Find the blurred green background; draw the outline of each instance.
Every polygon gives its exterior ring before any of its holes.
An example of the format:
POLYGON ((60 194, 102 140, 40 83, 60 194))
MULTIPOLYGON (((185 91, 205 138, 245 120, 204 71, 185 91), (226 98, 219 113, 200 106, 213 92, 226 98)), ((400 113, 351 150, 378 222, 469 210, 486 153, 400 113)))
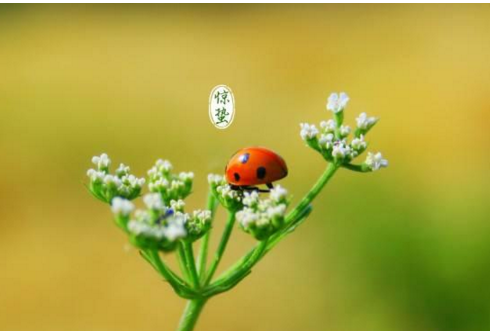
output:
MULTIPOLYGON (((366 175, 341 170, 316 201, 313 215, 295 233, 282 243, 233 291, 214 298, 205 308, 197 330, 283 330, 390 331, 394 330, 477 331, 490 330, 490 208, 488 196, 490 161, 490 7, 486 5, 236 5, 232 6, 150 5, 1 5, 0 10, 0 244, 0 324, 3 330, 95 331, 128 330, 174 330, 184 304, 127 243, 125 236, 113 225, 109 209, 91 197, 83 186, 92 155, 108 152, 114 163, 127 162, 136 174, 144 175, 157 158, 169 158, 177 169, 196 173, 195 194, 187 201, 191 208, 204 207, 208 172, 221 172, 229 156, 240 147, 263 144, 279 152, 287 160, 291 174, 282 182, 299 200, 326 167, 320 156, 305 146, 299 136, 299 122, 318 122, 329 117, 324 105, 331 91, 347 91, 351 98, 346 117, 351 124, 362 110, 382 118, 369 137, 372 150, 380 150, 390 161, 389 169, 366 175), (236 103, 235 122, 226 130, 216 130, 208 120, 208 98, 212 87, 225 83, 233 89, 236 103)), ((253 244, 252 238, 236 230, 223 265, 229 265, 253 244)), ((220 230, 225 214, 221 211, 215 225, 220 230)))

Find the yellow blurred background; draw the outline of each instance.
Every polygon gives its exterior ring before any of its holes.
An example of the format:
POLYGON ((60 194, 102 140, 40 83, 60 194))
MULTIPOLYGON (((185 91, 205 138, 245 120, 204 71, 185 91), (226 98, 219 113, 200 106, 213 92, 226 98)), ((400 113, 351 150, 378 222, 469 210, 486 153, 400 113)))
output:
MULTIPOLYGON (((490 208, 488 196, 490 161, 490 7, 486 5, 179 5, 1 5, 0 10, 0 236, 0 329, 11 331, 130 331, 174 330, 185 304, 131 248, 123 234, 113 225, 110 210, 90 196, 83 186, 91 157, 106 151, 115 163, 125 162, 139 175, 144 175, 158 157, 170 159, 177 170, 196 172, 195 192, 187 202, 192 209, 204 207, 208 172, 221 172, 229 156, 241 146, 260 145, 271 147, 287 160, 291 174, 281 183, 292 192, 296 203, 326 167, 321 157, 305 146, 299 136, 299 122, 316 123, 329 117, 324 105, 331 91, 345 91, 352 97, 345 116, 350 125, 362 110, 382 118, 368 138, 373 151, 381 150, 391 163, 389 169, 364 175, 341 170, 314 203, 314 212, 302 226, 268 255, 238 287, 209 301, 196 330, 274 331, 279 330, 391 331, 396 330, 477 331, 490 330, 490 208), (235 122, 226 130, 216 130, 208 120, 208 98, 212 87, 223 83, 233 88, 236 104, 235 122)), ((228 266, 253 244, 253 240, 237 229, 222 265, 228 266)), ((220 231, 225 216, 221 210, 214 226, 220 231)))

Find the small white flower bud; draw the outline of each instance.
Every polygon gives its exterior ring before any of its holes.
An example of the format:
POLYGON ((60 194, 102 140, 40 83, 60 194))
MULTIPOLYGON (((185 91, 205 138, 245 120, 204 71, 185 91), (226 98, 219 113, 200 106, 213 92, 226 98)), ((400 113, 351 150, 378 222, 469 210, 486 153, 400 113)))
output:
POLYGON ((166 188, 170 186, 170 184, 167 179, 163 178, 162 178, 158 180, 154 183, 157 187, 163 188, 166 188))
POLYGON ((172 180, 170 184, 170 189, 173 190, 177 190, 184 187, 185 186, 184 182, 183 182, 179 180, 172 180))
POLYGON ((135 211, 135 217, 138 221, 145 222, 150 222, 151 218, 150 214, 145 210, 144 210, 139 209, 135 211))
POLYGON ((173 210, 182 212, 183 211, 185 206, 185 202, 183 200, 179 199, 180 200, 172 200, 170 201, 170 205, 173 210))
POLYGON ((216 188, 217 192, 224 198, 228 197, 232 192, 232 191, 229 185, 223 185, 216 188))
POLYGON ((335 121, 333 119, 329 119, 331 120, 325 121, 320 122, 320 126, 324 132, 328 133, 329 132, 334 132, 334 131, 336 127, 335 121))
POLYGON ((346 155, 346 150, 344 145, 340 143, 341 144, 336 144, 333 146, 332 155, 335 159, 343 159, 346 155))
POLYGON ((127 175, 129 174, 130 168, 129 166, 125 166, 122 162, 118 167, 115 172, 118 177, 123 177, 121 176, 127 175))
POLYGON ((112 200, 111 205, 111 209, 114 214, 118 215, 127 216, 134 210, 134 206, 132 202, 128 200, 118 197, 116 197, 112 200))
POLYGON ((129 187, 122 185, 118 187, 118 193, 124 196, 126 196, 130 195, 131 191, 129 187))
POLYGON ((255 224, 258 228, 265 228, 270 225, 271 221, 267 216, 268 215, 261 214, 255 224))
POLYGON ((103 179, 104 183, 105 184, 109 186, 114 185, 114 186, 119 188, 122 184, 122 180, 117 177, 112 175, 105 175, 104 180, 103 179))
POLYGON ((143 198, 143 202, 144 202, 148 209, 157 210, 163 210, 164 206, 162 198, 160 194, 158 193, 149 193, 151 194, 146 194, 143 198))
POLYGON ((240 211, 236 213, 236 218, 238 222, 243 226, 241 227, 247 228, 258 220, 259 216, 259 215, 255 213, 252 209, 245 207, 240 211))
POLYGON ((197 210, 193 212, 193 216, 197 219, 202 223, 206 223, 210 221, 211 221, 211 211, 207 210, 197 210))
POLYGON ((156 167, 152 167, 147 173, 150 178, 153 178, 157 176, 158 172, 157 168, 156 167))
POLYGON ((106 169, 110 166, 111 162, 107 154, 104 153, 99 156, 94 156, 92 159, 92 163, 97 166, 97 167, 99 170, 106 169))
POLYGON ((180 172, 178 176, 181 181, 187 182, 192 181, 194 177, 194 173, 192 172, 180 172))
POLYGON ((171 163, 167 160, 165 160, 159 159, 158 161, 157 159, 156 165, 158 169, 168 173, 169 172, 171 171, 173 167, 171 163))
POLYGON ((209 174, 208 176, 208 180, 209 184, 213 184, 218 185, 222 183, 223 181, 223 176, 218 175, 214 174, 209 174))
POLYGON ((357 127, 362 130, 367 130, 373 126, 378 120, 378 118, 374 117, 368 117, 366 113, 364 112, 363 111, 356 119, 357 127))
POLYGON ((128 186, 133 189, 137 189, 141 188, 144 184, 145 183, 145 179, 143 178, 138 178, 131 174, 127 175, 124 175, 121 179, 122 183, 127 186, 128 186))
POLYGON ((167 226, 163 229, 163 232, 166 238, 171 241, 174 241, 181 238, 184 238, 187 234, 185 227, 185 223, 186 219, 183 215, 177 215, 170 217, 168 220, 167 226))
POLYGON ((301 131, 300 130, 300 135, 303 140, 312 139, 316 136, 319 132, 315 125, 306 123, 300 123, 301 131))
POLYGON ((253 191, 251 192, 245 192, 244 195, 243 200, 243 204, 247 206, 252 206, 256 204, 259 200, 259 195, 257 191, 253 191))
POLYGON ((94 182, 101 182, 104 180, 105 174, 104 172, 95 170, 96 169, 89 169, 87 172, 87 176, 89 176, 90 180, 94 182))
POLYGON ((264 200, 260 200, 258 204, 257 209, 262 212, 264 212, 273 205, 273 200, 271 199, 266 199, 264 200))
POLYGON ((271 207, 266 211, 269 218, 277 217, 281 217, 284 216, 286 209, 286 205, 284 204, 279 204, 279 205, 271 207))
POLYGON ((345 137, 345 136, 349 135, 350 131, 351 133, 351 128, 349 126, 341 125, 339 129, 340 135, 345 137))
POLYGON ((326 133, 328 134, 322 134, 319 139, 319 144, 324 147, 328 149, 330 149, 332 146, 334 139, 334 134, 330 133, 326 133))
POLYGON ((128 231, 136 235, 138 235, 144 232, 149 230, 149 225, 139 221, 131 220, 128 224, 128 231))
POLYGON ((367 143, 364 140, 364 136, 362 135, 358 138, 354 138, 351 143, 351 147, 355 150, 360 151, 358 150, 363 150, 367 147, 367 143))
POLYGON ((149 186, 149 190, 153 192, 160 191, 167 189, 169 186, 170 185, 167 179, 163 178, 160 178, 154 182, 150 182, 148 186, 149 186))
POLYGON ((344 110, 347 105, 349 98, 347 94, 343 92, 339 93, 341 94, 334 93, 330 94, 327 104, 327 110, 329 110, 333 112, 334 113, 338 113, 344 110))
POLYGON ((285 199, 288 193, 286 189, 279 185, 277 185, 277 186, 270 190, 270 197, 273 201, 277 202, 282 201, 285 199))
POLYGON ((388 165, 388 161, 381 156, 383 155, 379 152, 375 154, 370 152, 369 152, 366 159, 365 163, 372 171, 376 171, 383 167, 387 167, 388 165))

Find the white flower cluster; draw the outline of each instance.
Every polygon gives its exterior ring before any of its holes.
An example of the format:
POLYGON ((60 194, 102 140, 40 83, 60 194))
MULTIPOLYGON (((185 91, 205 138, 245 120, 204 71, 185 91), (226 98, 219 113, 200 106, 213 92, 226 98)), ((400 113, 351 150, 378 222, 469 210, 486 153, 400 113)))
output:
POLYGON ((208 174, 208 181, 210 185, 212 191, 215 196, 220 202, 224 207, 230 210, 239 210, 242 206, 242 196, 241 192, 233 189, 226 181, 223 176, 218 175, 214 174, 208 174))
POLYGON ((90 180, 89 188, 96 197, 108 203, 116 196, 123 197, 129 199, 133 199, 139 195, 145 182, 145 178, 139 178, 129 173, 131 168, 122 164, 116 169, 115 174, 110 174, 109 169, 112 162, 105 152, 103 155, 92 157, 92 162, 96 167, 87 171, 87 175, 90 180))
POLYGON ((173 242, 179 239, 186 237, 187 233, 185 226, 185 216, 182 214, 178 214, 168 217, 165 221, 165 223, 159 224, 153 224, 149 222, 150 218, 148 214, 144 212, 138 213, 139 219, 135 220, 131 220, 128 224, 128 231, 135 236, 147 240, 155 239, 157 241, 165 240, 163 241, 173 242))
POLYGON ((148 172, 149 180, 148 188, 152 192, 157 192, 161 193, 165 202, 168 203, 172 200, 177 200, 182 199, 189 195, 192 189, 194 174, 191 172, 182 172, 177 175, 171 173, 173 168, 171 163, 169 161, 160 159, 156 163, 148 172))
POLYGON ((95 168, 88 170, 87 174, 90 179, 89 189, 94 196, 110 204, 115 217, 115 223, 128 234, 132 243, 141 248, 151 248, 166 251, 170 251, 176 248, 177 240, 193 241, 197 240, 211 228, 211 212, 207 210, 197 210, 190 214, 184 212, 185 204, 183 200, 191 192, 194 176, 193 172, 182 172, 178 174, 172 174, 172 165, 169 161, 159 160, 148 172, 150 193, 143 196, 142 200, 146 208, 135 210, 135 206, 130 200, 140 196, 142 187, 145 183, 145 179, 136 177, 130 173, 130 168, 124 164, 120 164, 112 175, 110 171, 111 161, 106 153, 92 158, 95 168))
POLYGON ((175 242, 180 239, 191 241, 197 240, 210 229, 212 217, 210 210, 196 210, 191 215, 183 212, 185 204, 183 200, 172 200, 169 207, 165 205, 161 193, 149 193, 142 198, 147 210, 135 210, 134 217, 130 219, 130 215, 134 208, 133 203, 128 200, 118 197, 113 199, 111 205, 112 210, 116 217, 116 223, 130 234, 131 241, 138 247, 149 247, 169 251, 175 249, 175 242))
POLYGON ((210 229, 212 217, 211 211, 207 210, 196 210, 189 216, 186 224, 186 228, 190 236, 193 236, 192 240, 196 240, 200 237, 206 232, 210 229))
MULTIPOLYGON (((367 148, 367 143, 365 140, 365 136, 372 127, 378 122, 378 118, 374 117, 370 117, 365 113, 361 113, 356 119, 357 126, 355 130, 353 139, 349 142, 348 137, 352 131, 350 127, 342 124, 343 118, 342 112, 346 108, 349 98, 346 93, 332 93, 328 99, 327 105, 327 109, 333 112, 335 119, 320 122, 320 131, 314 124, 300 123, 300 136, 309 146, 319 152, 328 161, 335 162, 341 164, 347 164, 364 152, 367 148)), ((368 169, 372 171, 378 170, 379 168, 387 166, 388 162, 384 159, 380 153, 369 153, 364 165, 368 169)))
POLYGON ((262 240, 273 234, 283 226, 286 209, 288 204, 287 197, 287 190, 280 186, 277 186, 271 190, 270 194, 268 199, 260 199, 259 195, 257 191, 247 192, 244 193, 243 202, 244 208, 236 213, 236 218, 242 229, 248 233, 252 234, 257 240, 262 240))

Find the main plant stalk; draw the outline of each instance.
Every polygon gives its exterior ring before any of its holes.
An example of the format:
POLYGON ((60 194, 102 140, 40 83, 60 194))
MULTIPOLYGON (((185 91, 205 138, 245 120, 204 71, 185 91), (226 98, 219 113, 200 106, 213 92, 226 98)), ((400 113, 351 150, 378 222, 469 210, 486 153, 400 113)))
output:
POLYGON ((189 300, 184 311, 179 324, 178 331, 192 331, 194 328, 201 312, 206 302, 206 299, 193 299, 189 300))

